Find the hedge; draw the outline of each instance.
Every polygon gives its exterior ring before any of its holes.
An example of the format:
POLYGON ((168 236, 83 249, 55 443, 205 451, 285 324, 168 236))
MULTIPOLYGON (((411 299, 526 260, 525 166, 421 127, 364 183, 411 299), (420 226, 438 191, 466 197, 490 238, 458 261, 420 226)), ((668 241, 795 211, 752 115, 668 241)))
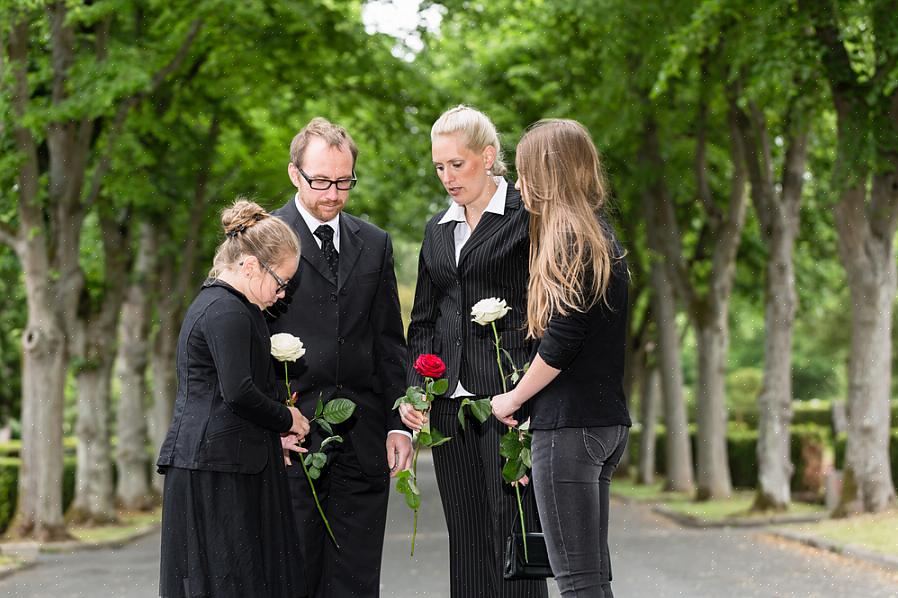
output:
MULTIPOLYGON (((9 525, 14 514, 17 499, 19 470, 21 463, 19 458, 0 457, 0 495, 7 499, 0 501, 0 534, 4 533, 9 525)), ((63 461, 63 511, 65 512, 73 501, 75 492, 76 458, 66 456, 63 461)))
MULTIPOLYGON (((753 488, 757 487, 758 471, 756 449, 758 432, 743 426, 733 424, 728 427, 727 438, 728 460, 733 486, 737 488, 753 488)), ((810 424, 791 426, 790 449, 790 456, 795 467, 791 482, 792 490, 806 490, 802 485, 805 466, 802 457, 802 448, 806 443, 815 442, 828 447, 831 443, 831 435, 827 427, 810 424)), ((665 444, 665 430, 663 426, 656 426, 656 452, 655 469, 657 473, 664 475, 666 465, 665 444)), ((639 444, 642 436, 642 430, 635 426, 631 429, 629 446, 631 463, 638 463, 639 444)), ((690 425, 689 429, 694 465, 697 465, 697 430, 695 425, 690 425)))
MULTIPOLYGON (((832 429, 832 402, 828 400, 814 400, 810 401, 793 401, 792 406, 793 410, 792 425, 815 424, 832 429)), ((738 414, 738 421, 752 428, 758 428, 759 415, 757 410, 753 409, 738 414)), ((892 400, 890 410, 891 426, 898 427, 898 400, 892 400)))

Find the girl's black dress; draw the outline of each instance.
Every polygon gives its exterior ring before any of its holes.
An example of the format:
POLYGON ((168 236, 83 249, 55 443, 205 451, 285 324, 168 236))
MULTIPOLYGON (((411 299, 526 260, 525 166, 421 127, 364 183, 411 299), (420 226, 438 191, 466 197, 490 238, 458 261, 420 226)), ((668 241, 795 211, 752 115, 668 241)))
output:
POLYGON ((275 400, 277 383, 271 361, 268 327, 260 310, 235 289, 220 281, 208 280, 188 310, 180 333, 177 358, 178 390, 172 423, 156 464, 164 475, 160 595, 165 598, 213 597, 298 597, 306 594, 303 566, 278 434, 289 430, 293 421, 286 407, 275 400))

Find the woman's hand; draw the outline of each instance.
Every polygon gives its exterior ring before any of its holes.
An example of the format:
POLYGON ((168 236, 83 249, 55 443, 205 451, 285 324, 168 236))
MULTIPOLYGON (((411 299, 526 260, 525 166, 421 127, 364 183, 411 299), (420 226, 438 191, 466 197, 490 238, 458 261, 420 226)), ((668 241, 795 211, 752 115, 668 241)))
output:
POLYGON ((308 434, 310 427, 308 419, 295 407, 288 407, 291 413, 292 419, 292 425, 289 432, 297 436, 300 441, 308 434))
POLYGON ((494 396, 491 400, 492 411, 496 418, 503 423, 512 427, 517 426, 518 422, 511 416, 520 408, 521 404, 517 399, 514 390, 506 393, 494 396))
POLYGON ((428 419, 427 415, 424 413, 415 409, 410 405, 404 403, 399 405, 399 411, 402 422, 410 429, 416 431, 420 431, 423 425, 427 423, 428 419))
POLYGON ((290 466, 292 463, 290 456, 290 452, 305 453, 309 450, 300 446, 302 440, 298 435, 291 433, 287 433, 280 437, 284 457, 285 465, 290 466))

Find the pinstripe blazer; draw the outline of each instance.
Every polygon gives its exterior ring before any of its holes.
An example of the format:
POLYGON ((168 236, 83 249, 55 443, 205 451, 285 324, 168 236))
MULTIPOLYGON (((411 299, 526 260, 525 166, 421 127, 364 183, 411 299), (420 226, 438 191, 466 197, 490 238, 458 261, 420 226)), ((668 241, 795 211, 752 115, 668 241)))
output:
MULTIPOLYGON (((439 355, 446 362, 450 396, 460 379, 468 391, 478 396, 494 395, 503 391, 497 364, 492 328, 471 322, 471 307, 481 299, 495 297, 505 300, 512 311, 496 322, 503 348, 507 350, 519 368, 530 357, 531 344, 525 340, 526 292, 529 276, 529 215, 523 205, 519 192, 509 183, 503 215, 485 212, 461 252, 456 266, 454 236, 455 222, 439 223, 446 210, 433 217, 427 224, 420 254, 417 284, 408 335, 410 357, 413 361, 419 354, 430 353, 439 355)), ((410 369, 408 384, 420 384, 420 377, 410 369)), ((506 359, 503 364, 507 376, 511 372, 506 359)))

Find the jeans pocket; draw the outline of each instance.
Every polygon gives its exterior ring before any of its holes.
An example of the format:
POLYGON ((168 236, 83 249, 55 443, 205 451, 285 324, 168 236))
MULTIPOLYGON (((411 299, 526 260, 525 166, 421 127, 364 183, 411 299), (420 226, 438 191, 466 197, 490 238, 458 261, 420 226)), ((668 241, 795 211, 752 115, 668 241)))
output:
POLYGON ((584 428, 582 431, 585 451, 594 464, 602 466, 606 462, 616 448, 620 437, 619 426, 605 426, 599 427, 584 428))

